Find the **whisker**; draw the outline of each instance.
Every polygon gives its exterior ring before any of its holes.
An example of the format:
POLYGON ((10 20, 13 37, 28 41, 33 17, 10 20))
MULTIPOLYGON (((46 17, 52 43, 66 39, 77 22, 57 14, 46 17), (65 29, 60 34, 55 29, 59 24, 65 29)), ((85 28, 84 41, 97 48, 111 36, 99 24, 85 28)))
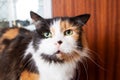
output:
MULTIPOLYGON (((29 58, 22 67, 19 74, 16 75, 19 77, 20 77, 21 73, 25 68, 27 65, 27 64, 31 62, 31 58, 29 58)), ((23 65, 24 61, 23 63, 24 58, 23 60, 24 55, 21 55, 21 59, 22 58, 20 62, 19 61, 20 65, 22 63, 23 65)))
POLYGON ((89 56, 84 56, 93 62, 96 66, 103 70, 105 70, 104 67, 103 67, 97 63, 96 63, 94 59, 93 61, 91 54, 92 56, 92 52, 96 54, 97 58, 98 59, 101 61, 103 60, 98 56, 100 55, 97 55, 96 52, 87 48, 85 48, 83 49, 87 51, 87 55, 89 56), (91 52, 90 53, 90 51, 91 51, 91 52))
POLYGON ((87 70, 88 68, 87 59, 84 59, 84 63, 85 63, 87 70))
POLYGON ((103 70, 105 70, 104 67, 103 67, 95 62, 92 58, 88 57, 87 58, 93 62, 96 66, 103 70))
POLYGON ((23 70, 27 65, 27 64, 31 62, 31 57, 30 60, 29 58, 25 64, 24 63, 23 70))
POLYGON ((22 58, 20 62, 20 65, 22 62, 23 65, 21 69, 21 72, 17 75, 18 77, 22 74, 21 73, 25 68, 29 63, 30 65, 31 59, 31 58, 28 59, 25 63, 25 65, 23 61, 25 60, 25 57, 23 58, 24 55, 21 56, 22 58))
POLYGON ((85 53, 84 52, 82 53, 82 51, 76 49, 74 51, 82 56, 81 58, 83 58, 81 59, 81 63, 83 60, 82 59, 88 58, 90 60, 95 64, 96 66, 99 67, 100 69, 102 69, 102 70, 106 70, 104 69, 105 68, 98 64, 98 63, 97 63, 91 58, 91 55, 92 53, 90 51, 91 51, 95 53, 95 52, 87 48, 84 48, 84 49, 86 52, 85 53), (84 54, 87 53, 87 54, 84 54), (82 54, 81 53, 82 53, 82 54))
POLYGON ((33 71, 34 66, 31 60, 29 63, 30 67, 29 71, 33 71))
POLYGON ((94 56, 93 55, 94 53, 96 57, 102 62, 103 62, 101 57, 97 54, 98 53, 88 48, 85 48, 85 50, 88 50, 90 55, 94 56))
POLYGON ((84 68, 85 72, 85 73, 87 77, 86 79, 88 80, 88 76, 87 69, 83 62, 81 62, 84 68))

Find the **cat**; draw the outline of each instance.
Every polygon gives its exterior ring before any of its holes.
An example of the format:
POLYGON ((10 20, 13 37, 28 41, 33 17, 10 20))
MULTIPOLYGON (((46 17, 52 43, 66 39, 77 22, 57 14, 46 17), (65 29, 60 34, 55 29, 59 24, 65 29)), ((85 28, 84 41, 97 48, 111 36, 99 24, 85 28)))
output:
POLYGON ((90 16, 90 14, 85 14, 73 17, 58 17, 47 19, 42 18, 41 16, 36 13, 32 11, 31 10, 30 15, 36 28, 33 32, 24 28, 13 27, 11 28, 5 28, 0 30, 0 80, 49 80, 80 80, 80 64, 85 58, 89 57, 87 50, 88 47, 84 32, 82 28, 87 22, 90 16))

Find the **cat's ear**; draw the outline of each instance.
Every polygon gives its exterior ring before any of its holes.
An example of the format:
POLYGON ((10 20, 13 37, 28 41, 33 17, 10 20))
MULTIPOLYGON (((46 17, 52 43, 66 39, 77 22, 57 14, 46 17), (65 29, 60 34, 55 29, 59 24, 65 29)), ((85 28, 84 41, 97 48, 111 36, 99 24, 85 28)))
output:
POLYGON ((41 16, 36 13, 32 11, 30 11, 30 15, 33 21, 34 26, 35 24, 36 29, 39 29, 41 26, 38 24, 43 23, 45 22, 45 19, 41 17, 41 16))
POLYGON ((30 15, 33 21, 35 22, 39 21, 44 20, 41 16, 36 13, 32 11, 30 11, 30 15))
POLYGON ((90 18, 90 14, 85 14, 81 15, 73 17, 70 18, 73 23, 74 21, 74 24, 81 26, 85 25, 89 18, 90 18))

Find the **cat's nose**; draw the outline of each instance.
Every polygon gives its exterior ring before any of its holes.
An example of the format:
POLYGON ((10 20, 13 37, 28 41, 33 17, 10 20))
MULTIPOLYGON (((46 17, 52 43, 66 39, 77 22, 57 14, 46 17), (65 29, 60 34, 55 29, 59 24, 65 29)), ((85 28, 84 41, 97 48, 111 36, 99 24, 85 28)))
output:
POLYGON ((59 39, 58 44, 62 44, 62 41, 60 40, 59 39))

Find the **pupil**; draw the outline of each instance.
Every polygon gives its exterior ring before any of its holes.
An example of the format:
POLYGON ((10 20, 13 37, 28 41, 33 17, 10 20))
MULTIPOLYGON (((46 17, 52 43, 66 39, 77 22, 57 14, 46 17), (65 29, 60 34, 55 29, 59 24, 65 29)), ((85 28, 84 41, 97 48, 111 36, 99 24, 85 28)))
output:
POLYGON ((72 32, 69 30, 68 29, 67 34, 70 34, 72 32))
POLYGON ((69 29, 68 31, 69 35, 71 31, 69 29))
POLYGON ((49 36, 49 33, 47 33, 47 36, 49 36))

